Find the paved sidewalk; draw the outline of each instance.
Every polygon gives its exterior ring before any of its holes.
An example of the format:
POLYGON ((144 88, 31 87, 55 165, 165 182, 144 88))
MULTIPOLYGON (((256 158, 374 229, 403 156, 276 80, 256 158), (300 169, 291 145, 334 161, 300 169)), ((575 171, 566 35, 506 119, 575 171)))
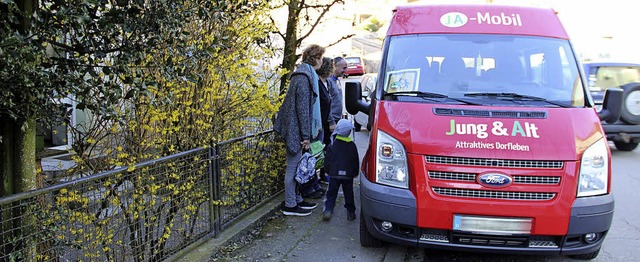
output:
MULTIPOLYGON (((359 212, 360 204, 359 182, 357 178, 354 182, 354 190, 357 219, 353 221, 346 221, 346 210, 343 206, 344 200, 340 191, 332 219, 328 222, 321 220, 323 199, 311 200, 319 205, 310 216, 302 217, 283 216, 279 208, 283 195, 277 196, 268 203, 255 211, 224 232, 217 238, 208 241, 179 259, 178 261, 346 261, 402 261, 404 257, 404 250, 396 250, 395 246, 379 248, 361 248, 359 241, 359 212)), ((358 147, 361 159, 368 145, 368 131, 355 132, 354 139, 358 147)))

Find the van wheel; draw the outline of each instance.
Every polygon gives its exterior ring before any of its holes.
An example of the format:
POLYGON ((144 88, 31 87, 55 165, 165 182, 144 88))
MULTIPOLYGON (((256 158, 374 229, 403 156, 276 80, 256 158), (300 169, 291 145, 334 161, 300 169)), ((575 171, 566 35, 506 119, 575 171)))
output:
POLYGON ((636 83, 631 83, 620 86, 623 90, 623 102, 621 116, 621 120, 626 123, 635 125, 640 123, 640 83, 634 82, 636 83))
POLYGON ((583 260, 591 260, 595 258, 599 255, 600 249, 599 249, 595 251, 590 253, 577 255, 570 255, 569 257, 576 259, 583 260))
POLYGON ((361 131, 362 125, 361 125, 354 121, 354 128, 356 132, 357 132, 361 131))
POLYGON ((621 151, 632 151, 637 148, 638 144, 638 142, 628 142, 618 141, 614 141, 614 144, 617 149, 621 151))
POLYGON ((381 247, 382 245, 382 241, 374 237, 368 230, 362 211, 360 213, 360 243, 362 247, 381 247))

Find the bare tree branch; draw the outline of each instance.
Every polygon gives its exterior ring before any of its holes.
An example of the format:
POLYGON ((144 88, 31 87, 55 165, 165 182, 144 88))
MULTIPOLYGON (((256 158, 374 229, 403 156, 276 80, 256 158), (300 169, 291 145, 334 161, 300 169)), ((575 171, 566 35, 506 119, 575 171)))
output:
POLYGON ((348 39, 354 36, 356 34, 349 34, 349 35, 341 37, 341 38, 330 44, 324 47, 327 48, 337 44, 343 40, 344 40, 348 39))
MULTIPOLYGON (((279 35, 284 41, 285 38, 285 34, 281 32, 278 30, 273 30, 275 31, 271 32, 272 33, 279 35)), ((272 18, 274 17, 269 17, 269 20, 270 18, 272 24, 275 25, 276 25, 276 21, 272 18)))
MULTIPOLYGON (((298 43, 300 43, 305 39, 314 31, 317 26, 322 20, 322 19, 332 6, 333 6, 338 3, 343 3, 343 1, 341 0, 334 0, 334 1, 328 4, 324 5, 318 5, 318 7, 322 7, 322 10, 320 14, 317 18, 315 22, 313 22, 311 27, 307 33, 298 38, 298 43)), ((305 1, 300 1, 303 2, 305 1)))

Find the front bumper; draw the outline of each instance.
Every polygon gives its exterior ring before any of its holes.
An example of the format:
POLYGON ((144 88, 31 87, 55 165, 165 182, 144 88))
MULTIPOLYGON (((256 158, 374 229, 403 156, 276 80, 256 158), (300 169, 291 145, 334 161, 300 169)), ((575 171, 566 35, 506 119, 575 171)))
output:
POLYGON ((602 122, 603 129, 608 140, 613 141, 630 142, 628 141, 636 142, 640 142, 640 125, 633 125, 627 124, 619 121, 613 124, 609 124, 602 122))
POLYGON ((387 242, 412 246, 440 249, 481 252, 514 254, 573 255, 591 253, 599 249, 609 229, 613 218, 614 200, 612 195, 582 198, 576 199, 572 207, 569 228, 566 236, 544 236, 530 235, 508 236, 482 235, 466 232, 457 232, 450 229, 421 228, 417 227, 416 198, 409 190, 394 188, 372 183, 361 175, 361 208, 364 220, 370 233, 377 238, 387 242), (588 233, 596 233, 598 238, 588 243, 583 237, 588 233), (382 221, 391 222, 394 227, 390 230, 382 230, 382 221))

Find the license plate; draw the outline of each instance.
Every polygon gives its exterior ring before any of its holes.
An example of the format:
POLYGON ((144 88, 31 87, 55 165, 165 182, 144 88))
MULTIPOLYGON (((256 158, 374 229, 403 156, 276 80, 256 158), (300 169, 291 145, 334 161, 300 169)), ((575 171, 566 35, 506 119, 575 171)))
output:
POLYGON ((495 217, 474 216, 460 215, 454 215, 453 228, 454 231, 461 231, 481 234, 502 235, 531 234, 532 218, 517 218, 495 217))

